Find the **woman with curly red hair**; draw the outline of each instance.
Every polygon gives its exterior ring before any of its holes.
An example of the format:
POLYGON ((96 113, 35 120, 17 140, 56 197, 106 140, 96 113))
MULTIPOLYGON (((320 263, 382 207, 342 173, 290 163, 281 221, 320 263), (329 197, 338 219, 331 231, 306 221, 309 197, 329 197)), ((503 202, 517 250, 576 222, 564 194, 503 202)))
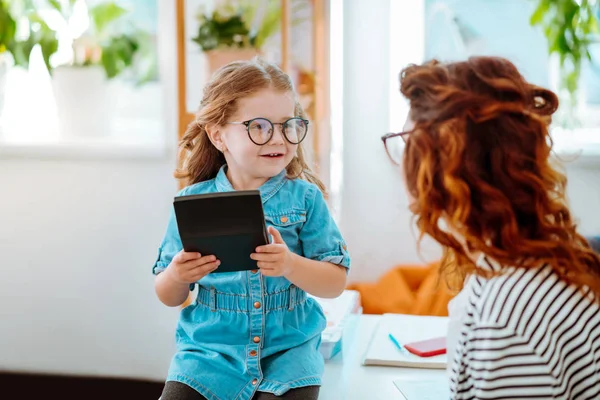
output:
POLYGON ((410 112, 405 131, 382 137, 391 160, 401 165, 416 222, 423 236, 430 235, 448 251, 441 273, 451 282, 465 283, 451 307, 448 344, 450 386, 453 399, 522 398, 600 399, 600 257, 579 233, 565 199, 566 178, 553 166, 551 158, 552 143, 548 129, 550 118, 559 105, 555 93, 528 83, 509 60, 490 57, 476 57, 464 62, 445 64, 434 62, 406 67, 401 74, 401 92, 410 102, 410 112))

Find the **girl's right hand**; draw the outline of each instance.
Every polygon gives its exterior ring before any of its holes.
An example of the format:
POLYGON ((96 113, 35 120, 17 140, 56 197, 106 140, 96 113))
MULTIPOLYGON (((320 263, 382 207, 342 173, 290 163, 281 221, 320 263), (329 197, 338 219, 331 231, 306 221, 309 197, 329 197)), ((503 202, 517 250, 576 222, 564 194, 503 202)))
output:
POLYGON ((204 256, 196 252, 186 252, 182 250, 174 256, 167 269, 170 274, 170 277, 175 281, 182 284, 190 284, 196 282, 204 277, 218 268, 220 262, 214 255, 204 256))

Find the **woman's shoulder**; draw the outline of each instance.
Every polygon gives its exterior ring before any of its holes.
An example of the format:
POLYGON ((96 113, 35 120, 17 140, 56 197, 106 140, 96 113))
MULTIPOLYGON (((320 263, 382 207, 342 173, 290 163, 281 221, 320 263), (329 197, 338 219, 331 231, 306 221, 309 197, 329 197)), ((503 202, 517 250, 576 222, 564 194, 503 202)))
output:
POLYGON ((587 317, 590 312, 596 316, 596 323, 600 323, 600 308, 592 292, 587 288, 582 289, 561 279, 548 264, 537 268, 519 268, 515 267, 507 268, 500 274, 488 279, 481 277, 473 277, 469 282, 471 291, 469 303, 474 317, 474 326, 501 327, 509 329, 515 334, 529 337, 533 335, 553 335, 552 329, 561 324, 567 323, 582 329, 591 320, 587 317))
POLYGON ((509 268, 502 270, 499 275, 489 278, 473 275, 464 286, 469 295, 466 304, 462 335, 453 365, 453 384, 455 393, 467 392, 475 383, 479 392, 490 398, 505 393, 506 389, 518 387, 521 392, 539 390, 539 398, 567 398, 564 391, 582 383, 586 387, 578 386, 577 390, 598 393, 598 383, 597 361, 600 355, 600 313, 598 303, 587 287, 582 289, 566 282, 548 265, 533 269, 509 268))

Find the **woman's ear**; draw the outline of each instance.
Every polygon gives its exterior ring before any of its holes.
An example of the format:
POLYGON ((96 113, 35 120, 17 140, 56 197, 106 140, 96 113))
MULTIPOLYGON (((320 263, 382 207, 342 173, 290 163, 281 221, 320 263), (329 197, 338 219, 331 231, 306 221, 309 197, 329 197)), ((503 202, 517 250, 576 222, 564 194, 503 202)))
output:
POLYGON ((224 144, 222 133, 219 125, 214 124, 206 125, 206 131, 211 142, 220 152, 224 152, 226 149, 225 142, 224 144))

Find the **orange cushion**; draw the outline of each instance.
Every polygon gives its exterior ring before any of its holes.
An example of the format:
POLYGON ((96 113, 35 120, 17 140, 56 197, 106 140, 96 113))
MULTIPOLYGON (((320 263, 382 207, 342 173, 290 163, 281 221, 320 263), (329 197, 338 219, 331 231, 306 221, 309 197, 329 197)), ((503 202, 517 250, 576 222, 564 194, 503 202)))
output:
POLYGON ((356 290, 360 293, 364 314, 397 313, 423 315, 448 316, 447 304, 456 294, 448 289, 444 280, 440 279, 438 271, 439 263, 433 263, 428 265, 400 265, 387 272, 375 283, 354 283, 349 285, 347 289, 356 290))

